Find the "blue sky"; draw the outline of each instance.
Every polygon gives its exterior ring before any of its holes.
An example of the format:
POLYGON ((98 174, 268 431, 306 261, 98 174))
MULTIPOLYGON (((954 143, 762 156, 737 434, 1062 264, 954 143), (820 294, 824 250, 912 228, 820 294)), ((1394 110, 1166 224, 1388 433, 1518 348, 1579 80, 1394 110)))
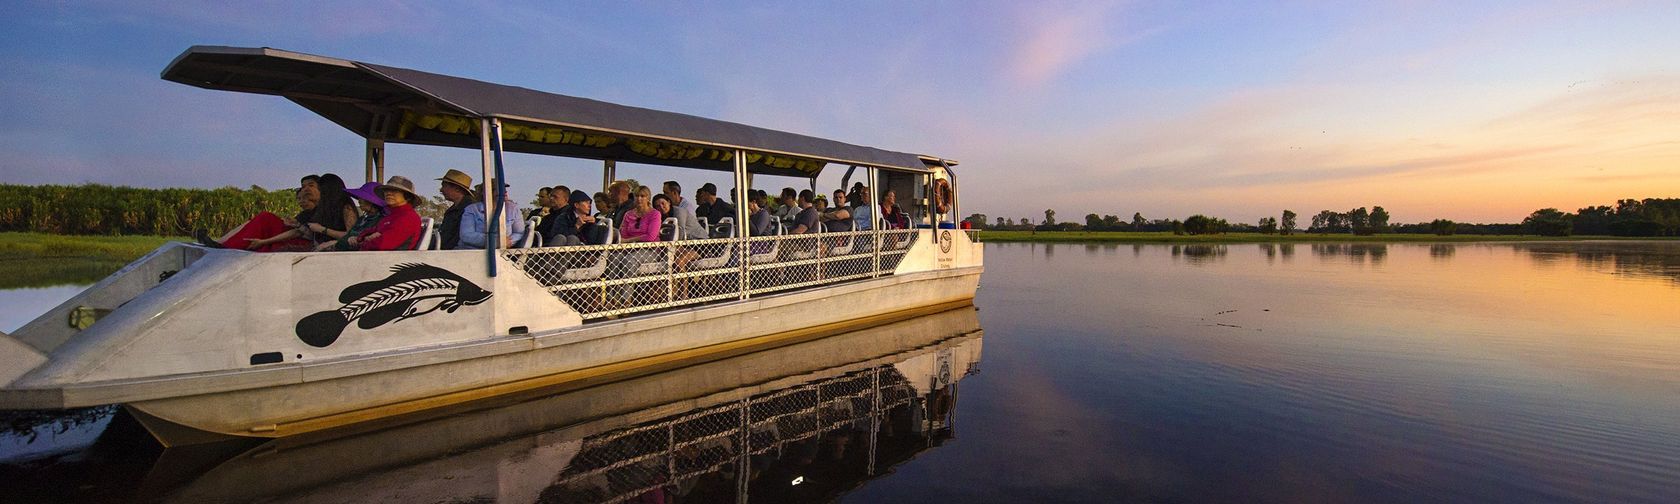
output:
MULTIPOLYGON (((1539 207, 1573 208, 1628 197, 1680 197, 1680 8, 1671 2, 1201 2, 1167 3, 936 2, 660 3, 632 2, 263 3, 23 2, 0 25, 0 111, 0 183, 103 183, 145 186, 290 186, 301 173, 331 171, 357 179, 362 165, 360 139, 281 98, 204 90, 162 81, 157 73, 191 44, 273 47, 430 71, 959 159, 966 211, 1038 219, 1049 206, 1064 220, 1090 213, 1180 218, 1199 211, 1246 223, 1288 207, 1302 213, 1382 204, 1399 220, 1515 221, 1539 207)), ((517 155, 509 159, 510 181, 522 194, 544 184, 598 185, 597 163, 517 155)), ((429 179, 448 167, 476 169, 476 151, 393 145, 387 172, 429 179)), ((727 182, 728 176, 631 166, 620 174, 646 181, 727 182)))

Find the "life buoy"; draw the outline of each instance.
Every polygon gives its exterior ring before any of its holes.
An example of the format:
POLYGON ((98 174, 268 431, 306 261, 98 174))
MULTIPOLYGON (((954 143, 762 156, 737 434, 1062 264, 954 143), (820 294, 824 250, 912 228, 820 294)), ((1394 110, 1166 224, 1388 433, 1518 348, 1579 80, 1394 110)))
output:
POLYGON ((949 182, 945 179, 935 179, 933 192, 935 200, 935 206, 938 213, 943 214, 947 212, 951 209, 951 203, 954 196, 949 182))

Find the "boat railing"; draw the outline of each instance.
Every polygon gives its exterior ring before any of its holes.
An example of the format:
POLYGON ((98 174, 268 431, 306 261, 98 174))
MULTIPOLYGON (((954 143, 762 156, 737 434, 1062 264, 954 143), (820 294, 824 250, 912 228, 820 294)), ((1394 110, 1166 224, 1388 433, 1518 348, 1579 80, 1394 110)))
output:
POLYGON ((919 236, 915 230, 886 230, 687 240, 640 243, 552 247, 503 250, 504 257, 588 319, 625 315, 704 303, 748 298, 752 296, 890 275, 919 236))
MULTIPOLYGON (((584 438, 576 455, 544 493, 568 502, 568 497, 595 502, 624 502, 660 488, 687 488, 693 480, 723 470, 734 464, 746 464, 752 456, 771 452, 842 429, 872 442, 884 430, 889 412, 905 407, 921 407, 919 391, 889 364, 811 382, 584 438)), ((899 415, 908 421, 916 415, 899 415)))

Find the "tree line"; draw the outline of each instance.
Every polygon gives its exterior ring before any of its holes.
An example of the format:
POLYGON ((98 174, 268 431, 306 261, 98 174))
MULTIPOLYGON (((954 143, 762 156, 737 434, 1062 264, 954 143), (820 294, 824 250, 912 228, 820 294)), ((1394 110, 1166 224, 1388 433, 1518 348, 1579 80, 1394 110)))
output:
MULTIPOLYGON (((1182 219, 1149 219, 1136 212, 1128 220, 1115 215, 1086 214, 1080 222, 1057 221, 1055 209, 1045 209, 1042 219, 995 217, 972 213, 966 220, 973 228, 1001 230, 1172 232, 1178 234, 1209 234, 1233 232, 1291 234, 1296 232, 1369 234, 1380 233, 1500 235, 1606 235, 1640 237, 1680 236, 1680 198, 1621 199, 1613 205, 1588 206, 1571 213, 1552 208, 1536 210, 1519 223, 1470 224, 1441 219, 1410 224, 1391 224, 1389 213, 1381 206, 1343 211, 1322 210, 1310 218, 1304 230, 1298 227, 1296 212, 1285 210, 1277 217, 1265 217, 1252 224, 1199 214, 1182 219)), ((195 229, 226 230, 242 223, 262 210, 290 216, 298 211, 293 189, 270 190, 255 186, 248 188, 191 189, 179 188, 152 189, 98 184, 37 186, 0 184, 0 231, 21 231, 75 235, 134 235, 185 236, 195 229)), ((422 215, 436 217, 449 205, 437 196, 416 204, 422 215)))
MULTIPOLYGON (((1591 206, 1569 213, 1552 208, 1536 210, 1519 223, 1461 223, 1443 219, 1407 224, 1391 224, 1390 215, 1382 206, 1361 207, 1345 211, 1322 210, 1311 217, 1304 232, 1324 234, 1339 233, 1361 235, 1386 233, 1452 235, 1540 235, 1544 236, 1599 235, 1642 237, 1680 236, 1680 198, 1622 199, 1613 206, 1591 206)), ((1271 234, 1292 234, 1298 231, 1297 213, 1284 209, 1279 217, 1264 217, 1253 224, 1228 222, 1224 219, 1198 214, 1182 219, 1148 219, 1136 212, 1130 220, 1123 220, 1117 215, 1086 214, 1082 222, 1058 222, 1054 209, 1046 209, 1042 219, 996 217, 994 221, 984 214, 972 214, 964 220, 977 229, 1036 231, 1092 231, 1169 232, 1192 235, 1237 232, 1271 234)))
POLYGON ((288 217, 299 210, 293 190, 269 190, 256 186, 248 188, 190 189, 177 188, 153 189, 98 184, 37 186, 0 184, 0 231, 34 232, 71 235, 137 235, 184 236, 199 228, 221 231, 233 228, 264 209, 288 217))

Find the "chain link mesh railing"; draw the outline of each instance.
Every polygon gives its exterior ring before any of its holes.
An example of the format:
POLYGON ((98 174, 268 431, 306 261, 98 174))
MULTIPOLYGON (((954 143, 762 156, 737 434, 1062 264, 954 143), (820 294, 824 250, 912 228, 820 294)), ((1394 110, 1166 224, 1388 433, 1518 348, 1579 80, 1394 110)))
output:
POLYGON ((734 481, 740 469, 758 455, 776 455, 788 445, 840 429, 875 434, 875 425, 890 412, 906 406, 919 407, 917 390, 891 365, 883 365, 763 394, 586 438, 566 469, 559 474, 552 486, 544 491, 541 502, 624 502, 655 493, 685 493, 703 479, 718 478, 734 481))
POLYGON ((586 246, 573 246, 504 250, 503 255, 519 269, 544 286, 587 319, 624 315, 875 277, 891 274, 921 234, 913 230, 886 230, 740 238, 726 238, 586 246))

